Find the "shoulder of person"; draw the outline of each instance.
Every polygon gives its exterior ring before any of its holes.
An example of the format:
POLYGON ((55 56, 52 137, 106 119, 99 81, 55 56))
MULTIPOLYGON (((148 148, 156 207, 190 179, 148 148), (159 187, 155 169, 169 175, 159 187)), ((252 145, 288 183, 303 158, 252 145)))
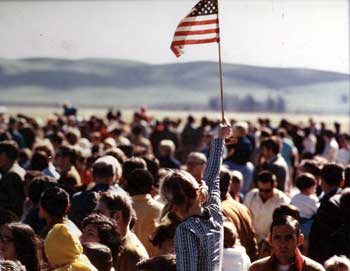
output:
POLYGON ((268 270, 267 266, 269 262, 270 258, 271 257, 267 257, 260 259, 252 263, 250 267, 249 266, 249 271, 263 271, 268 270))
POLYGON ((304 266, 303 270, 310 271, 325 271, 324 267, 319 263, 305 256, 303 256, 304 262, 304 266))

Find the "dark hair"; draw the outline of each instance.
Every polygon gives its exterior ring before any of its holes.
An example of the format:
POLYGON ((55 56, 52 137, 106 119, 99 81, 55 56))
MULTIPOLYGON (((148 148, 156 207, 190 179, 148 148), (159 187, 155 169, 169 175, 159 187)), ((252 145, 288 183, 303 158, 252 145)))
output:
POLYGON ((75 165, 76 161, 77 161, 78 155, 77 151, 71 146, 65 145, 62 146, 61 145, 57 151, 56 156, 68 157, 72 165, 75 165))
POLYGON ((302 161, 302 165, 301 167, 302 171, 306 173, 310 173, 316 177, 320 177, 321 175, 321 169, 317 162, 316 161, 307 159, 302 161))
POLYGON ((0 154, 3 153, 5 153, 8 159, 12 161, 14 161, 18 158, 19 152, 18 146, 16 142, 11 140, 6 140, 8 141, 4 141, 0 142, 0 154))
POLYGON ((314 176, 312 174, 308 173, 303 173, 297 177, 296 182, 296 187, 301 191, 307 189, 316 185, 316 180, 314 176))
POLYGON ((58 187, 54 187, 46 190, 41 196, 40 201, 40 205, 50 216, 57 217, 62 217, 67 214, 68 210, 68 207, 70 204, 69 194, 63 189, 58 187))
POLYGON ((136 219, 136 215, 131 203, 131 199, 127 196, 124 196, 120 195, 110 192, 101 192, 100 195, 99 201, 105 204, 106 206, 111 212, 120 211, 122 212, 123 219, 126 221, 130 221, 132 217, 136 219))
POLYGON ((82 225, 82 229, 89 225, 93 225, 96 227, 100 241, 100 243, 107 246, 111 251, 113 255, 115 255, 116 251, 117 253, 121 243, 121 238, 118 232, 117 231, 115 224, 113 220, 101 214, 94 213, 89 215, 83 220, 82 225))
POLYGON ((163 270, 172 271, 176 271, 176 259, 175 255, 171 254, 167 254, 165 255, 157 256, 152 258, 140 261, 136 266, 137 270, 150 271, 165 271, 163 270))
POLYGON ((127 179, 128 179, 128 175, 134 170, 138 168, 141 169, 147 169, 147 167, 146 163, 142 158, 138 157, 131 157, 125 161, 122 167, 122 176, 127 179))
POLYGON ((112 165, 110 164, 105 163, 101 162, 102 163, 94 163, 92 168, 92 172, 93 178, 109 178, 114 176, 115 175, 115 171, 112 165))
POLYGON ((50 188, 57 186, 57 182, 52 178, 44 175, 42 176, 34 177, 34 178, 29 185, 28 192, 28 196, 34 205, 38 204, 40 200, 40 198, 43 192, 50 188))
POLYGON ((270 233, 272 237, 273 229, 276 225, 277 226, 287 225, 292 227, 293 228, 295 233, 298 235, 301 233, 300 229, 300 225, 298 220, 289 215, 284 215, 286 216, 280 216, 278 217, 274 220, 273 221, 270 227, 270 233))
POLYGON ((274 154, 278 154, 280 151, 281 146, 280 144, 280 140, 278 138, 274 137, 270 137, 270 138, 265 139, 261 142, 260 147, 261 148, 265 147, 266 149, 271 150, 274 154))
POLYGON ((126 190, 131 196, 138 195, 142 195, 147 194, 151 192, 154 181, 153 177, 150 172, 144 169, 135 169, 128 175, 127 186, 126 190))
POLYGON ((150 154, 145 154, 147 155, 142 156, 142 158, 146 163, 148 171, 151 173, 154 179, 154 186, 157 187, 159 186, 159 176, 158 172, 160 167, 159 161, 154 155, 150 154))
POLYGON ((16 214, 7 209, 0 207, 0 229, 2 225, 17 221, 19 221, 19 219, 16 214))
POLYGON ((340 201, 340 205, 342 212, 343 210, 344 219, 349 221, 350 219, 350 188, 345 188, 341 193, 340 201))
POLYGON ((278 207, 276 207, 272 214, 273 220, 275 220, 283 216, 290 216, 299 221, 301 220, 300 215, 298 208, 293 205, 289 204, 283 204, 278 207))
POLYGON ((265 183, 271 183, 273 185, 275 184, 277 179, 276 178, 275 174, 267 170, 263 170, 265 171, 261 171, 258 175, 258 182, 265 183))
POLYGON ((344 169, 343 168, 340 164, 332 163, 328 163, 324 165, 321 171, 321 175, 322 179, 326 184, 330 185, 339 186, 341 183, 343 179, 343 173, 344 169))
POLYGON ((170 240, 174 239, 175 234, 177 225, 180 223, 178 222, 168 222, 170 223, 165 223, 158 225, 153 233, 151 239, 150 237, 150 241, 154 247, 160 247, 166 240, 170 240))
POLYGON ((230 185, 232 177, 232 176, 230 172, 227 168, 221 168, 220 171, 219 175, 220 179, 220 188, 221 196, 222 200, 223 198, 227 193, 229 190, 230 185))
POLYGON ((2 229, 8 229, 12 234, 13 238, 13 242, 16 252, 19 261, 25 266, 27 271, 36 271, 40 270, 38 250, 37 242, 35 238, 35 234, 32 228, 28 225, 20 223, 11 223, 5 225, 2 229))
POLYGON ((236 228, 234 224, 231 221, 227 220, 228 221, 224 221, 223 225, 224 233, 224 248, 229 248, 233 247, 236 243, 237 237, 237 232, 235 228, 236 228), (229 235, 230 239, 228 240, 227 238, 229 235))
POLYGON ((98 243, 91 242, 87 242, 82 244, 83 245, 84 253, 89 259, 92 264, 100 271, 110 271, 113 266, 113 259, 112 254, 110 248, 102 244, 98 243))
POLYGON ((346 167, 344 171, 344 187, 350 187, 350 167, 349 165, 347 166, 346 167))
POLYGON ((29 168, 31 170, 35 170, 42 171, 48 167, 49 163, 48 157, 47 157, 46 153, 42 151, 37 151, 39 152, 35 152, 32 157, 29 168))
POLYGON ((108 155, 112 156, 118 160, 118 161, 121 165, 127 160, 127 156, 124 153, 120 148, 114 147, 115 148, 111 148, 105 151, 104 155, 108 155))

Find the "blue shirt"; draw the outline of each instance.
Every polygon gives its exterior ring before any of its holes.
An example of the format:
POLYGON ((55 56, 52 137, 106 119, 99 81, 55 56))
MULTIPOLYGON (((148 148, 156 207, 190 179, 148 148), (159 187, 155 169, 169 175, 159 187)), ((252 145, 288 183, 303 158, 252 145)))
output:
POLYGON ((223 221, 221 209, 220 189, 219 186, 220 181, 218 177, 222 160, 223 144, 223 139, 215 139, 211 145, 211 150, 208 161, 204 178, 209 190, 209 199, 204 209, 204 214, 201 216, 193 216, 188 218, 177 227, 174 241, 177 263, 177 270, 186 271, 222 271, 223 245, 223 229, 222 225, 223 221))

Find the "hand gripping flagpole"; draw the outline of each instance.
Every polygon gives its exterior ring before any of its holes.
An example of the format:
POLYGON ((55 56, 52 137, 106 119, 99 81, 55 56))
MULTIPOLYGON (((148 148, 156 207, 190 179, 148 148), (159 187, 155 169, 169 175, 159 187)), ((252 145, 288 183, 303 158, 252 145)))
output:
MULTIPOLYGON (((223 88, 222 71, 221 51, 221 41, 220 30, 219 32, 218 48, 219 64, 219 69, 220 87, 220 92, 221 108, 222 122, 224 122, 224 99, 223 88)), ((218 12, 218 24, 220 24, 219 15, 219 9, 218 12)), ((219 1, 218 4, 218 10, 219 8, 219 1)), ((220 29, 220 25, 219 28, 220 29)))

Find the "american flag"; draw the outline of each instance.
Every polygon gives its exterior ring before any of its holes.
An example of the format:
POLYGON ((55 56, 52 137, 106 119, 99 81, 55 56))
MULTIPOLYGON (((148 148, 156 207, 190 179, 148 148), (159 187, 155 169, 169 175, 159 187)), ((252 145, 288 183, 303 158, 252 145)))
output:
POLYGON ((178 58, 183 54, 183 49, 185 45, 192 44, 199 44, 215 42, 219 42, 219 32, 218 9, 218 4, 217 0, 201 0, 195 5, 187 16, 179 23, 175 32, 173 40, 171 44, 171 49, 178 58))

